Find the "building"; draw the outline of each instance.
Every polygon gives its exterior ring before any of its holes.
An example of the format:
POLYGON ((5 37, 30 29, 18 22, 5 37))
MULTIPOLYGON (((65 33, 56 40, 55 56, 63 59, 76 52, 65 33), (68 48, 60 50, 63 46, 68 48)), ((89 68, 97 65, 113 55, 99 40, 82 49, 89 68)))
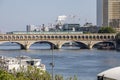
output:
POLYGON ((68 16, 63 15, 62 16, 58 16, 57 20, 57 24, 62 25, 63 25, 67 17, 68 16))
POLYGON ((86 22, 83 26, 79 28, 79 31, 82 31, 84 33, 98 33, 98 32, 100 28, 101 27, 96 27, 98 26, 94 25, 91 23, 86 22))
POLYGON ((34 25, 27 25, 26 28, 27 33, 28 32, 32 31, 36 31, 36 26, 34 25))
POLYGON ((45 31, 49 31, 49 29, 47 25, 46 27, 43 23, 42 25, 27 25, 26 27, 26 31, 29 32, 36 32, 45 31))
POLYGON ((97 26, 109 26, 114 28, 118 28, 119 30, 120 26, 120 0, 97 0, 97 26))
POLYGON ((67 24, 63 24, 62 30, 65 31, 79 31, 80 25, 81 24, 73 23, 75 24, 71 23, 69 24, 65 23, 67 24))
POLYGON ((103 9, 102 5, 103 1, 102 3, 103 0, 97 0, 97 26, 102 26, 103 22, 102 19, 103 21, 102 17, 103 19, 102 15, 103 11, 101 10, 103 9))

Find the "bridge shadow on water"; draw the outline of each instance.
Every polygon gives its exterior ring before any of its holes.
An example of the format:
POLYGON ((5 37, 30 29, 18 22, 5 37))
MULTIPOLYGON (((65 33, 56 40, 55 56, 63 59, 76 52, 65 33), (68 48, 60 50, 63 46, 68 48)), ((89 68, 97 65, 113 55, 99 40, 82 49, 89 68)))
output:
MULTIPOLYGON (((0 44, 0 50, 21 50, 21 46, 18 44, 16 43, 12 43, 8 42, 6 43, 0 44)), ((51 46, 51 44, 45 43, 34 43, 36 44, 32 44, 29 49, 30 50, 48 50, 52 49, 51 46)), ((72 45, 66 45, 68 46, 63 46, 62 49, 71 49, 69 50, 76 49, 80 49, 80 46, 79 48, 77 44, 76 46, 74 45, 70 46, 72 45)))
POLYGON ((101 42, 96 44, 92 47, 94 48, 102 50, 115 50, 115 45, 113 43, 109 42, 101 42))
MULTIPOLYGON (((73 42, 69 42, 64 44, 63 44, 61 48, 61 49, 68 50, 77 50, 84 49, 88 49, 87 46, 81 43, 73 42)), ((115 49, 115 47, 113 43, 107 42, 101 42, 99 43, 94 45, 93 48, 93 49, 96 48, 94 49, 107 50, 111 50, 115 49)), ((51 50, 52 48, 51 49, 51 44, 47 43, 34 43, 36 44, 32 44, 29 49, 30 50, 51 50)), ((0 44, 0 50, 21 50, 21 46, 19 44, 15 43, 3 43, 5 44, 0 44)))

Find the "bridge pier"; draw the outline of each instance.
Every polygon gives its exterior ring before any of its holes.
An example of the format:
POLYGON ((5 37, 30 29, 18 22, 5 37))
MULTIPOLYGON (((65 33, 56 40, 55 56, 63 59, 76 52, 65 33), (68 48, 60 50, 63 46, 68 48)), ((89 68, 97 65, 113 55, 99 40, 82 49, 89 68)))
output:
POLYGON ((20 45, 20 48, 23 50, 26 48, 22 45, 20 45))
POLYGON ((62 45, 58 44, 56 45, 57 49, 61 49, 62 45))
POLYGON ((88 49, 92 49, 93 45, 92 44, 88 44, 88 49))
POLYGON ((21 45, 21 49, 24 50, 28 50, 29 48, 29 46, 27 45, 23 45, 25 46, 21 45))
POLYGON ((51 44, 51 49, 61 49, 62 46, 58 44, 56 45, 51 44))

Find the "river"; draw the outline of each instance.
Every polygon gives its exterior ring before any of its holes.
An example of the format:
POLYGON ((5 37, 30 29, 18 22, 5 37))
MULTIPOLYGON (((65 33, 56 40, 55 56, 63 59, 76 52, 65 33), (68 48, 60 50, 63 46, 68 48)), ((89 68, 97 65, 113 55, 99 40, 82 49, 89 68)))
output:
MULTIPOLYGON (((63 48, 64 49, 54 50, 53 50, 55 66, 54 69, 54 74, 59 74, 64 76, 65 77, 74 76, 75 74, 78 78, 78 80, 96 80, 97 78, 96 79, 97 74, 107 69, 114 67, 120 66, 120 52, 118 52, 114 50, 100 50, 94 49, 90 50, 84 49, 72 49, 74 48, 69 49, 63 48)), ((13 57, 21 55, 24 55, 29 56, 33 58, 41 58, 43 63, 45 64, 48 72, 51 73, 51 66, 48 64, 52 62, 52 50, 49 49, 49 46, 34 46, 29 48, 31 49, 27 50, 20 50, 19 46, 12 45, 14 46, 0 46, 0 55, 3 55, 13 57), (41 49, 42 48, 44 49, 41 49)))

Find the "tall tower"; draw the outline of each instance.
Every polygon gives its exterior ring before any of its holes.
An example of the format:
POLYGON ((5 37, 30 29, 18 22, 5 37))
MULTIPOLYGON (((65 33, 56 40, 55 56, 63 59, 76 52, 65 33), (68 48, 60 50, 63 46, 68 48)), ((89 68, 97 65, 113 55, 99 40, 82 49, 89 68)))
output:
POLYGON ((109 26, 115 28, 120 28, 120 0, 97 0, 97 25, 100 26, 109 26))
POLYGON ((103 1, 102 3, 103 0, 97 0, 97 26, 102 26, 103 22, 103 5, 102 7, 103 3, 102 5, 103 1))

